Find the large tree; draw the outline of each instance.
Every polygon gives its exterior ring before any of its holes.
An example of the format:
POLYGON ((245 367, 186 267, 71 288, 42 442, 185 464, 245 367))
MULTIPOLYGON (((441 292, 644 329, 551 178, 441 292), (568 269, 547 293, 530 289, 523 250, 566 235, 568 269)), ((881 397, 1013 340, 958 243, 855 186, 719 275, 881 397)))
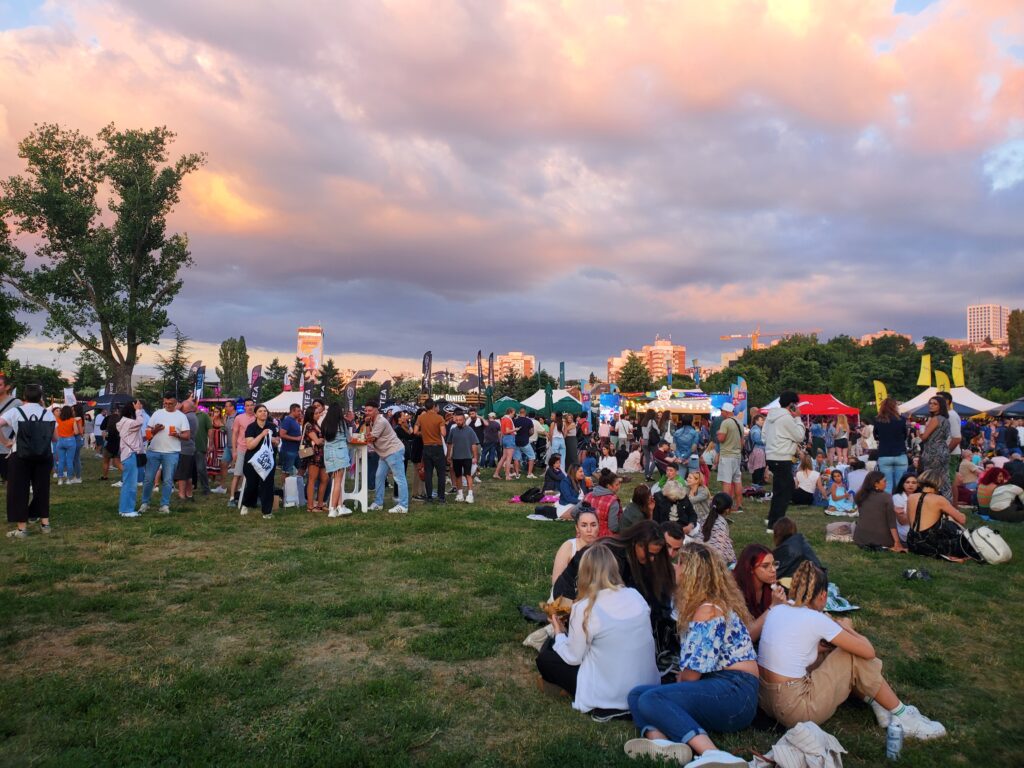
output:
POLYGON ((616 382, 621 392, 642 392, 650 390, 653 385, 653 381, 648 368, 642 358, 632 351, 627 358, 626 362, 620 370, 616 378, 616 382))
POLYGON ((287 367, 280 363, 279 359, 275 357, 269 365, 264 366, 263 375, 265 380, 261 392, 261 397, 264 401, 269 400, 278 395, 283 391, 284 385, 284 379, 287 373, 287 367))
POLYGON ((332 358, 328 358, 321 366, 319 380, 324 392, 325 397, 330 401, 339 400, 344 387, 344 383, 341 376, 340 372, 332 358))
POLYGON ((246 343, 244 336, 227 338, 221 344, 219 352, 219 366, 215 369, 220 382, 221 391, 223 396, 242 396, 249 393, 249 359, 246 343))
MULTIPOLYGON (((1014 309, 1009 314, 1007 335, 1008 335, 1009 352, 1011 355, 1024 357, 1024 310, 1020 309, 1014 309)), ((0 347, 0 353, 2 353, 2 347, 0 347)))
POLYGON ((190 365, 190 352, 189 345, 190 339, 175 326, 174 344, 167 355, 158 355, 156 366, 164 392, 174 392, 176 397, 181 397, 190 391, 188 376, 190 365))
MULTIPOLYGON (((28 332, 28 327, 17 319, 16 312, 24 307, 23 303, 3 289, 0 284, 0 362, 5 361, 11 349, 16 341, 28 332)), ((0 275, 6 270, 5 261, 2 253, 0 253, 0 275)), ((0 248, 2 248, 2 236, 0 236, 0 248)), ((0 219, 0 230, 4 223, 0 219)))
POLYGON ((203 154, 186 154, 168 165, 168 150, 176 135, 165 127, 119 131, 112 124, 101 130, 95 140, 76 131, 53 124, 40 124, 19 145, 19 156, 27 163, 25 172, 0 183, 0 218, 12 224, 0 229, 0 259, 6 259, 0 278, 35 309, 48 315, 44 331, 65 347, 76 344, 99 355, 110 368, 116 392, 129 392, 141 345, 156 343, 169 323, 167 308, 182 286, 179 271, 192 263, 186 235, 168 233, 166 218, 178 202, 183 179, 206 162, 203 154), (33 240, 37 265, 29 267, 25 252, 14 242, 17 234, 33 240), (108 199, 104 207, 100 195, 108 199))
POLYGON ((78 393, 98 392, 100 388, 104 387, 109 377, 104 361, 96 354, 88 350, 84 350, 76 357, 73 386, 78 393))

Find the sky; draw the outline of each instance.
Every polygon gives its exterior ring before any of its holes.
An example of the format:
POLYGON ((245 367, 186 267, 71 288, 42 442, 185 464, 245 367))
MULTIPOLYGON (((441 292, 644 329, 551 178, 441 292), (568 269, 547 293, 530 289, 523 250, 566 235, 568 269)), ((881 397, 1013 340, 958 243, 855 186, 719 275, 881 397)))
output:
MULTIPOLYGON (((525 350, 552 371, 564 360, 570 376, 604 371, 607 356, 668 336, 706 363, 735 347, 720 334, 820 329, 823 337, 892 328, 905 333, 963 338, 967 303, 1024 304, 1024 19, 1020 0, 647 0, 487 0, 272 1, 136 0, 0 1, 0 177, 22 171, 16 144, 38 121, 57 122, 92 134, 111 121, 124 128, 166 125, 178 134, 174 152, 208 152, 208 164, 188 180, 170 228, 188 233, 195 262, 169 314, 208 363, 225 337, 245 334, 254 362, 294 357, 296 327, 320 322, 338 366, 414 370, 427 348, 439 363, 459 364, 488 351, 525 350)), ((14 349, 14 357, 70 367, 74 351, 59 357, 36 331, 14 349)))

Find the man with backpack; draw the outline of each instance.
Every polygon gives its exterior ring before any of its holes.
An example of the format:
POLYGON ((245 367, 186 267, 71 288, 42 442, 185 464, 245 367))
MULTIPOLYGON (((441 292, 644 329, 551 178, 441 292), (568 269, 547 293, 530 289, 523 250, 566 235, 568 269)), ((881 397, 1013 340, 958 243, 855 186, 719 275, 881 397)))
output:
MULTIPOLYGON (((4 374, 0 372, 0 418, 9 410, 21 406, 22 402, 13 395, 10 384, 4 374)), ((4 446, 3 440, 9 441, 13 439, 13 431, 8 427, 0 429, 0 481, 6 482, 8 461, 10 449, 4 446)))
POLYGON ((53 445, 56 441, 56 422, 52 413, 41 405, 42 389, 39 384, 31 384, 26 387, 24 404, 9 410, 0 417, 0 444, 9 449, 7 493, 7 520, 17 526, 6 534, 8 538, 27 538, 27 521, 39 519, 42 533, 50 533, 49 511, 50 475, 53 465, 53 445), (12 435, 11 440, 4 436, 5 428, 10 428, 12 435))

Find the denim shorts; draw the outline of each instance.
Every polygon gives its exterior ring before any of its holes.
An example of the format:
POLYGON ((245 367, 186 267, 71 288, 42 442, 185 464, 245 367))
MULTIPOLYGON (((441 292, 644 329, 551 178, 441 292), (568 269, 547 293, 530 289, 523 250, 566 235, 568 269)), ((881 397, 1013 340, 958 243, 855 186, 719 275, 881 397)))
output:
POLYGON ((513 458, 518 461, 526 460, 531 461, 536 459, 536 455, 533 446, 528 443, 523 446, 515 446, 515 450, 513 458))
POLYGON ((501 439, 501 445, 502 449, 515 448, 515 435, 504 435, 501 439))

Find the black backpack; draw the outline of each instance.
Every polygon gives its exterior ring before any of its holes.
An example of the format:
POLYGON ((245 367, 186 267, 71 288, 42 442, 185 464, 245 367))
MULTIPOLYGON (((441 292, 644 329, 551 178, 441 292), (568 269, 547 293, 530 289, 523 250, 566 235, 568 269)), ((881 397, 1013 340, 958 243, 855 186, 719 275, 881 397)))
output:
POLYGON ((16 452, 19 459, 41 459, 50 456, 52 452, 51 448, 53 433, 56 425, 54 421, 43 421, 43 415, 28 417, 19 406, 17 410, 21 415, 22 419, 18 424, 16 439, 16 452))
POLYGON ((544 496, 543 491, 539 488, 535 487, 531 487, 522 492, 519 497, 521 502, 529 504, 536 504, 541 501, 544 496))

